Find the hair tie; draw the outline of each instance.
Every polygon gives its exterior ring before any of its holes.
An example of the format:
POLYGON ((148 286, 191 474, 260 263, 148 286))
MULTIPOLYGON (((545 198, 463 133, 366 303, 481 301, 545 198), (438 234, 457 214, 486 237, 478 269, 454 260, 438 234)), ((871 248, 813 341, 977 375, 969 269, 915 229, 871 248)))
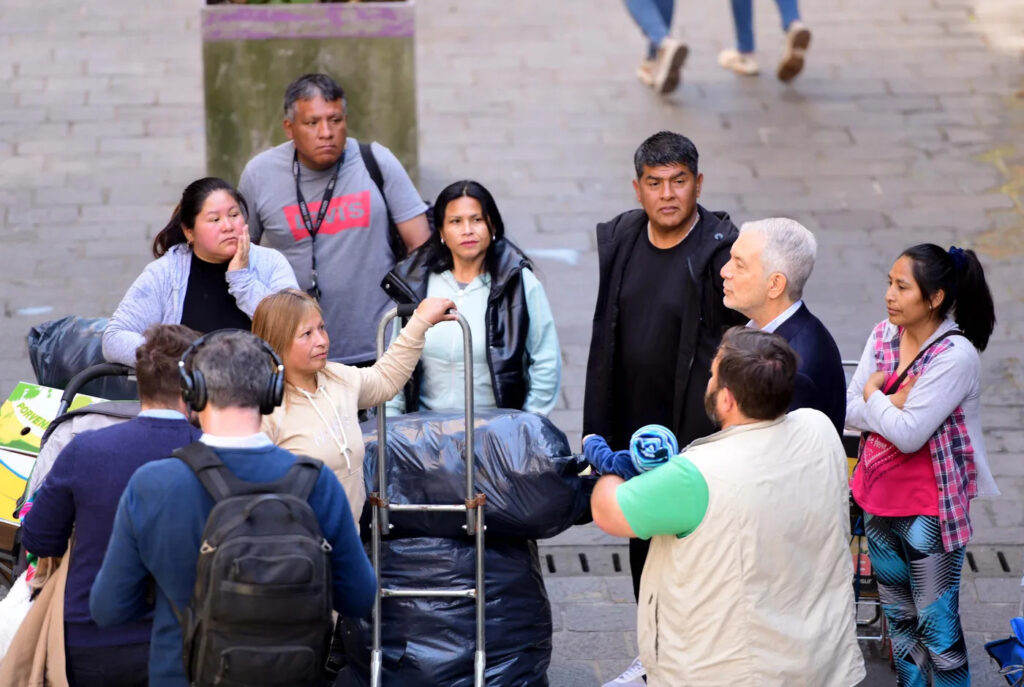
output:
POLYGON ((966 256, 963 249, 955 246, 950 246, 948 252, 953 261, 957 271, 962 271, 966 265, 966 256))

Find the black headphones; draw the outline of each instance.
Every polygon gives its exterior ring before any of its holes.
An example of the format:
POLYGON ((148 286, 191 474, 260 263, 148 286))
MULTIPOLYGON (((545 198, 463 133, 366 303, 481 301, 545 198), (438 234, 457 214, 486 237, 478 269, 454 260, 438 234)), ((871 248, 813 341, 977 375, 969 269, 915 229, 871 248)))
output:
MULTIPOLYGON (((189 357, 209 340, 221 334, 239 332, 249 333, 244 330, 230 329, 222 329, 202 336, 192 343, 183 354, 178 363, 182 398, 193 411, 200 412, 206 407, 208 399, 208 391, 203 373, 194 366, 190 369, 187 363, 189 357)), ((284 391, 284 367, 281 359, 269 344, 261 338, 251 334, 271 359, 273 368, 264 391, 259 402, 260 413, 264 415, 272 413, 274 409, 282 403, 284 391)))

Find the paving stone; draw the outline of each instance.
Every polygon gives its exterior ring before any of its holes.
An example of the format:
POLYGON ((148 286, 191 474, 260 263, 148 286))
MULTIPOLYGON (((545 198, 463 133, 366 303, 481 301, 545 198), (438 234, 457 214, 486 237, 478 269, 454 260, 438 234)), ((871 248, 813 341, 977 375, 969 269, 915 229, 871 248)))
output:
POLYGON ((977 592, 978 600, 984 604, 1019 604, 1021 600, 1020 577, 1003 577, 995 578, 979 577, 974 579, 974 585, 977 592))
POLYGON ((570 603, 585 602, 590 603, 609 600, 604 578, 594 577, 581 578, 577 577, 546 577, 545 584, 549 598, 554 603, 570 603))
POLYGON ((604 604, 574 604, 566 606, 563 610, 564 616, 564 626, 566 630, 573 631, 604 630, 606 631, 635 628, 636 620, 636 608, 634 604, 620 603, 606 603, 604 604))
POLYGON ((567 660, 551 666, 547 675, 551 687, 591 687, 601 683, 594 661, 567 660))
POLYGON ((579 659, 613 659, 619 656, 629 662, 637 653, 635 633, 620 631, 587 631, 581 632, 563 631, 552 635, 553 651, 555 655, 563 656, 572 656, 579 659))

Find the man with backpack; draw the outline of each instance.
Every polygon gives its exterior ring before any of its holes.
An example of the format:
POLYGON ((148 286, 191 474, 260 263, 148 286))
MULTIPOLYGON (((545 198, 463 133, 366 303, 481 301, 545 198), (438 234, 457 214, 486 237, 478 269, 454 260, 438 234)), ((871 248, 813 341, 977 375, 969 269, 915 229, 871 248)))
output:
POLYGON ((427 208, 403 167, 391 151, 378 143, 361 143, 347 135, 347 105, 342 88, 326 74, 306 74, 289 85, 285 92, 283 125, 289 141, 258 154, 248 162, 240 177, 239 190, 249 204, 248 223, 252 242, 279 250, 290 262, 300 286, 319 300, 331 342, 330 360, 360 367, 374 362, 376 325, 392 304, 377 284, 407 254, 429 238, 427 208))
POLYGON ((146 464, 133 475, 120 501, 109 546, 90 598, 91 615, 100 626, 122 623, 141 616, 155 604, 149 666, 151 687, 221 684, 226 687, 271 684, 326 685, 324 667, 330 642, 332 608, 343 615, 362 616, 370 611, 377 590, 373 571, 357 535, 345 494, 333 473, 314 460, 296 456, 273 445, 260 430, 260 418, 280 403, 283 391, 283 365, 270 346, 250 333, 232 330, 213 333, 197 340, 180 359, 182 395, 199 418, 203 433, 198 442, 175 452, 174 457, 146 464))

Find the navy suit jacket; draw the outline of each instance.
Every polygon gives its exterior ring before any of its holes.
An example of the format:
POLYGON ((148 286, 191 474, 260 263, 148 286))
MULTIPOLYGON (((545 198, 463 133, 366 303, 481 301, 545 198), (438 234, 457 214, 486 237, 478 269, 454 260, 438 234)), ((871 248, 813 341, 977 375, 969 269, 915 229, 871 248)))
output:
POLYGON ((787 340, 798 356, 798 368, 793 397, 790 410, 807 407, 816 409, 826 414, 841 435, 845 424, 846 404, 846 382, 838 347, 826 327, 803 305, 774 331, 787 340))

